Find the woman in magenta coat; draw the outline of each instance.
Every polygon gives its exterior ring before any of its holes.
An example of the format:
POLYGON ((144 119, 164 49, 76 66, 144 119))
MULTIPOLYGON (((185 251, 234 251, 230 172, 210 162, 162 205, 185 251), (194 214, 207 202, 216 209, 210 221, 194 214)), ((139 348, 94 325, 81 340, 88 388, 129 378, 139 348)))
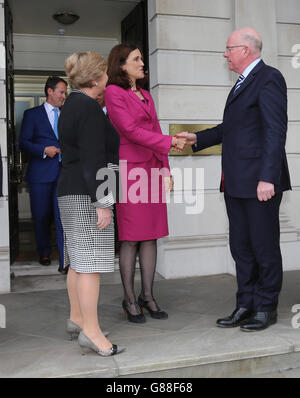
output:
POLYGON ((134 45, 120 44, 113 48, 108 59, 108 86, 105 93, 105 102, 109 118, 120 135, 120 146, 119 153, 121 169, 122 192, 123 197, 116 205, 117 220, 120 245, 120 271, 124 289, 124 299, 122 305, 129 321, 137 323, 142 323, 146 321, 141 308, 146 308, 154 319, 166 319, 169 315, 160 309, 153 296, 153 282, 156 268, 157 246, 157 239, 168 235, 167 210, 165 200, 165 184, 172 185, 168 157, 168 152, 172 146, 180 149, 184 148, 185 141, 177 138, 162 134, 158 120, 153 100, 149 92, 142 89, 141 84, 144 78, 144 64, 140 50, 134 45), (142 288, 137 302, 134 289, 134 280, 137 252, 139 252, 139 259, 142 283, 142 288))

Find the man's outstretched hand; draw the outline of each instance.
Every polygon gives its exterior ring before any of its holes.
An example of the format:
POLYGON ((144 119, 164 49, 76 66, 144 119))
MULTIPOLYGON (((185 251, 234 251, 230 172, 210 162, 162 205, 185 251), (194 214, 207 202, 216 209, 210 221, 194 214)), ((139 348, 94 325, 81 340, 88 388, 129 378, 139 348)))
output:
POLYGON ((186 146, 192 145, 196 144, 197 140, 197 137, 195 133, 183 132, 176 134, 176 137, 179 138, 185 138, 186 140, 186 146))

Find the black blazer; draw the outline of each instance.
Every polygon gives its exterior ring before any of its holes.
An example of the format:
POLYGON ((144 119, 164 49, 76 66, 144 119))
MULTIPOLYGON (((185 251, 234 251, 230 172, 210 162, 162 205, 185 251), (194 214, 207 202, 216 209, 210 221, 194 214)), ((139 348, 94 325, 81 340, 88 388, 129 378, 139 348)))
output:
POLYGON ((287 125, 287 89, 285 81, 281 73, 276 69, 267 65, 261 60, 250 73, 238 90, 234 94, 234 86, 229 94, 226 104, 223 117, 223 123, 213 128, 197 133, 197 142, 193 148, 194 152, 222 142, 222 166, 224 173, 225 189, 229 196, 244 198, 257 197, 257 190, 258 180, 274 184, 276 193, 291 189, 290 180, 285 148, 287 125))
MULTIPOLYGON (((119 135, 106 116, 97 101, 85 94, 80 92, 72 92, 68 97, 65 102, 60 115, 58 125, 59 138, 62 155, 62 168, 58 184, 58 188, 57 192, 58 196, 73 195, 89 195, 93 204, 105 196, 99 197, 99 192, 98 188, 108 178, 96 179, 97 172, 101 169, 106 168, 109 163, 119 165, 119 135)), ((115 193, 117 191, 116 187, 112 187, 115 193)), ((116 184, 118 184, 118 176, 116 176, 116 184)), ((107 189, 105 195, 109 193, 107 189)))

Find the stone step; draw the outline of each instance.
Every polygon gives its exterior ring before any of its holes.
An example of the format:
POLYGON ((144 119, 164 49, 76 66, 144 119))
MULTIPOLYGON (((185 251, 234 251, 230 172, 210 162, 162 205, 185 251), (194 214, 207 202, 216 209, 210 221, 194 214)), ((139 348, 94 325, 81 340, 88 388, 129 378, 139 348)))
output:
POLYGON ((232 352, 226 360, 219 360, 218 354, 214 355, 195 358, 184 358, 180 360, 167 363, 152 363, 147 366, 133 366, 130 368, 127 366, 119 369, 119 377, 168 378, 231 378, 282 377, 291 377, 292 373, 294 377, 300 377, 300 371, 299 367, 300 359, 300 352, 296 353, 276 354, 268 355, 257 352, 251 357, 239 358, 245 353, 237 352, 232 352))
MULTIPOLYGON (((152 319, 145 310, 147 323, 139 325, 129 323, 122 312, 123 289, 120 280, 114 280, 118 273, 103 275, 104 288, 100 288, 99 318, 101 326, 110 332, 110 341, 127 348, 125 352, 112 358, 102 358, 94 353, 81 357, 77 341, 67 341, 65 331, 65 322, 69 312, 68 298, 64 283, 65 276, 17 276, 13 282, 23 281, 24 293, 17 289, 14 293, 1 295, 0 302, 5 307, 7 315, 7 328, 2 330, 0 337, 0 377, 108 378, 148 377, 163 378, 172 377, 187 378, 206 378, 264 377, 274 377, 278 374, 295 374, 300 365, 300 334, 291 319, 297 314, 291 312, 299 297, 300 271, 293 271, 284 273, 284 283, 280 297, 278 323, 263 331, 255 333, 244 333, 237 328, 225 329, 216 327, 216 319, 229 313, 234 308, 236 281, 231 275, 224 275, 167 280, 161 279, 154 283, 154 291, 161 307, 169 313, 169 319, 160 321, 152 319), (39 291, 35 289, 35 281, 39 279, 51 281, 57 287, 45 286, 39 291)), ((138 280, 135 285, 137 295, 142 285, 138 280)))

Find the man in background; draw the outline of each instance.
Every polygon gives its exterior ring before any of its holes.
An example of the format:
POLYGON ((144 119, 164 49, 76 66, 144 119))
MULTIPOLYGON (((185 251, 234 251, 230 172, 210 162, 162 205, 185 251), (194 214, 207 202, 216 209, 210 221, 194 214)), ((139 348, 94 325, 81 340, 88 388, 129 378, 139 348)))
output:
POLYGON ((25 179, 29 184, 31 210, 34 221, 37 246, 40 264, 46 266, 51 264, 50 253, 51 255, 50 230, 51 223, 54 215, 56 231, 56 239, 59 252, 59 266, 58 271, 62 273, 67 273, 67 267, 64 267, 63 232, 56 195, 57 182, 59 177, 61 166, 61 157, 57 125, 61 107, 66 99, 67 89, 67 85, 66 81, 59 77, 48 77, 45 88, 46 101, 41 105, 25 111, 22 124, 19 141, 19 148, 31 156, 30 158, 25 179))

